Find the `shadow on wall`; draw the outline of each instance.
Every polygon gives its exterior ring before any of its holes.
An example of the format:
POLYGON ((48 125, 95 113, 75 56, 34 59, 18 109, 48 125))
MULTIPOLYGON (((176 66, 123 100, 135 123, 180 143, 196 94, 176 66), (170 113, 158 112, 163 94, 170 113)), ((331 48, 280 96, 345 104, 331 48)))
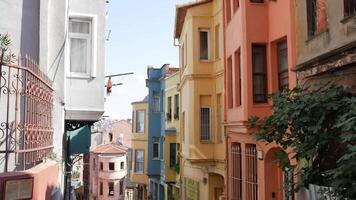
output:
POLYGON ((39 44, 40 28, 39 23, 40 25, 40 0, 22 0, 22 13, 21 30, 20 53, 23 55, 28 55, 33 59, 37 61, 39 60, 39 44))

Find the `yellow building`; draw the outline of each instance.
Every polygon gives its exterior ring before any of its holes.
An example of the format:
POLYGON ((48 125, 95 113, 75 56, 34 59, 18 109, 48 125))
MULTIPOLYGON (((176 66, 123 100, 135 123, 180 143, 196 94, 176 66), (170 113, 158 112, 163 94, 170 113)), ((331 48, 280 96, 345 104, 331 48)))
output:
POLYGON ((181 189, 182 199, 192 199, 197 200, 201 199, 208 200, 218 199, 223 196, 225 184, 225 148, 222 122, 223 120, 223 93, 224 83, 223 50, 223 25, 222 0, 200 0, 185 4, 178 5, 176 9, 176 17, 174 37, 179 43, 180 51, 180 78, 181 112, 180 120, 181 122, 181 179, 182 185, 181 189))
POLYGON ((178 89, 180 78, 179 71, 165 78, 165 123, 164 158, 165 162, 164 171, 165 193, 165 199, 169 200, 173 199, 176 200, 180 199, 179 173, 179 161, 178 154, 180 147, 180 140, 179 135, 180 125, 179 121, 180 103, 180 98, 178 89))
POLYGON ((135 186, 134 192, 135 200, 142 200, 147 199, 147 188, 148 178, 146 174, 147 170, 147 161, 148 155, 147 151, 148 123, 148 103, 147 96, 144 100, 137 102, 133 102, 132 105, 133 112, 132 115, 132 128, 131 149, 131 155, 129 159, 131 159, 132 163, 129 167, 130 170, 129 175, 130 180, 135 186))

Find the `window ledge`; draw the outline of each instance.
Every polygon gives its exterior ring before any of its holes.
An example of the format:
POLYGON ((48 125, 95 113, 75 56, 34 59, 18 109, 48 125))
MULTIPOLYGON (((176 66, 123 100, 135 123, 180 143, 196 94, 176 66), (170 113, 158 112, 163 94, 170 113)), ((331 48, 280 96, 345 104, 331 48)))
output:
POLYGON ((200 141, 201 144, 214 144, 214 142, 212 141, 200 141))
POLYGON ((71 73, 66 77, 69 78, 84 79, 88 79, 95 78, 90 76, 91 75, 85 74, 75 73, 71 73))
POLYGON ((321 37, 321 36, 329 33, 329 29, 328 28, 326 29, 325 30, 313 35, 314 36, 308 36, 308 39, 304 42, 307 43, 308 43, 312 41, 316 38, 321 37))
POLYGON ((349 16, 344 17, 342 20, 339 21, 344 24, 352 20, 353 18, 355 21, 356 17, 356 13, 353 14, 349 16))
POLYGON ((199 59, 200 62, 205 63, 211 63, 213 61, 211 59, 205 60, 199 59))

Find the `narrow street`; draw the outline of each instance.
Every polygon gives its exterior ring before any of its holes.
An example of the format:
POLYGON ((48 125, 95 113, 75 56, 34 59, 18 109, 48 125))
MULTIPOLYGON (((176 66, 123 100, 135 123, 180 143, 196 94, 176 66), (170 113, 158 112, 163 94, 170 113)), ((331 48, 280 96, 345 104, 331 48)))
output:
POLYGON ((356 200, 356 0, 169 0, 139 1, 99 0, 0 0, 0 200, 356 200))

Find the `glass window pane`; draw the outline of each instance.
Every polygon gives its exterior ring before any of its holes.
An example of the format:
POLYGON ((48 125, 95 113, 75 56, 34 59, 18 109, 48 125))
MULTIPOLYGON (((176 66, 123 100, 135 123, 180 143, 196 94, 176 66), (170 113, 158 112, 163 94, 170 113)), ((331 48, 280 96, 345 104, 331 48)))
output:
POLYGON ((207 60, 209 59, 208 40, 208 31, 200 31, 200 59, 203 60, 207 60))
POLYGON ((89 34, 90 32, 90 22, 76 21, 70 21, 69 31, 72 33, 84 33, 89 34))
POLYGON ((70 40, 70 71, 73 72, 82 73, 86 73, 87 71, 87 60, 88 46, 88 42, 86 39, 72 38, 70 40))

